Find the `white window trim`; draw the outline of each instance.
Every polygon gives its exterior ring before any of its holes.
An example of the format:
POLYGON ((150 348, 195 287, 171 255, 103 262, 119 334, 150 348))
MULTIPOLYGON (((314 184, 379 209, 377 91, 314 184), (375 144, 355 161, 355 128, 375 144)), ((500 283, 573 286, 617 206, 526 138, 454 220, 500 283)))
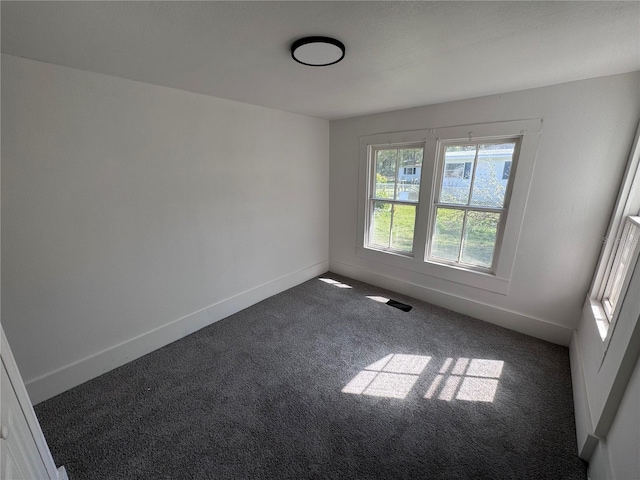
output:
POLYGON ((638 241, 638 231, 640 231, 640 217, 636 216, 627 216, 624 223, 621 236, 617 246, 611 271, 607 278, 606 284, 602 298, 602 304, 609 321, 613 321, 616 312, 623 300, 624 294, 627 289, 631 274, 628 269, 633 270, 640 248, 638 241), (630 252, 630 256, 624 264, 625 271, 621 278, 620 289, 616 292, 615 290, 617 269, 623 264, 622 261, 625 251, 630 252), (613 296, 618 296, 616 301, 614 307, 609 299, 613 296), (632 235, 635 235, 635 240, 631 240, 632 235))
POLYGON ((512 121, 489 123, 370 135, 360 137, 360 152, 358 202, 358 216, 356 254, 363 259, 412 271, 421 274, 505 295, 508 291, 535 164, 537 148, 542 127, 542 119, 512 121), (435 195, 436 161, 438 140, 457 141, 481 139, 501 139, 521 135, 520 156, 513 183, 508 215, 505 222, 499 256, 493 274, 465 268, 425 261, 428 229, 429 213, 435 195), (413 144, 421 142, 425 144, 419 202, 417 207, 413 254, 409 256, 366 248, 367 221, 366 216, 368 196, 369 168, 369 147, 393 144, 413 144))
MULTIPOLYGON (((429 215, 428 238, 425 257, 428 262, 450 266, 458 266, 462 268, 491 274, 496 271, 502 244, 502 238, 510 204, 514 181, 512 176, 505 191, 504 206, 492 209, 501 213, 501 219, 498 226, 492 264, 489 268, 467 265, 431 257, 432 239, 434 234, 436 215, 436 209, 440 206, 447 206, 437 200, 440 196, 445 170, 445 151, 447 146, 461 143, 448 140, 439 140, 437 147, 437 156, 435 165, 436 179, 429 215)), ((508 142, 513 141, 516 145, 512 159, 516 165, 520 152, 520 136, 516 137, 505 137, 497 140, 508 142)), ((450 206, 456 208, 479 211, 488 207, 469 205, 450 206)), ((473 167, 470 179, 470 188, 472 188, 478 163, 477 157, 473 163, 473 167)), ((468 192, 471 199, 472 190, 468 192)), ((469 141, 465 138, 465 143, 469 141)), ((516 170, 514 167, 514 175, 516 170)))
POLYGON ((603 343, 603 355, 607 351, 631 276, 634 268, 629 269, 625 278, 619 300, 610 318, 607 317, 602 301, 608 278, 614 263, 617 245, 620 241, 627 217, 636 215, 640 215, 640 122, 638 127, 630 153, 622 183, 611 218, 606 237, 603 240, 603 246, 588 297, 592 319, 596 324, 603 343))
MULTIPOLYGON (((376 201, 385 202, 394 205, 410 205, 416 207, 416 216, 419 203, 419 201, 407 201, 396 199, 375 199, 373 193, 376 189, 376 180, 374 177, 375 167, 373 162, 368 161, 367 170, 367 178, 369 179, 367 193, 367 210, 368 214, 365 219, 365 243, 370 243, 369 241, 371 226, 371 204, 376 201)), ((405 252, 388 247, 389 248, 371 246, 366 248, 382 251, 386 253, 391 253, 396 255, 413 257, 416 250, 414 243, 412 252, 405 252)), ((394 144, 392 148, 403 149, 415 149, 424 147, 424 142, 419 142, 415 143, 410 143, 394 144)), ((369 158, 375 157, 374 152, 378 150, 384 150, 388 145, 370 145, 366 152, 369 158)), ((396 186, 400 166, 398 162, 396 165, 396 186)))

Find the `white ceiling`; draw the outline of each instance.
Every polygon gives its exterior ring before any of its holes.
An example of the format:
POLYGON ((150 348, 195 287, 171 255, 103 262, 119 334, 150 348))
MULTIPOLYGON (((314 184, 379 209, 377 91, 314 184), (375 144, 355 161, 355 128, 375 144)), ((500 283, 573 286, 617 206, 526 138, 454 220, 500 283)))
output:
POLYGON ((4 53, 313 116, 334 119, 523 89, 587 78, 640 70, 640 2, 546 2, 530 1, 508 2, 266 2, 1 2, 1 46, 4 53), (331 67, 306 67, 291 60, 288 46, 297 38, 308 35, 331 35, 346 43, 345 61, 331 67))

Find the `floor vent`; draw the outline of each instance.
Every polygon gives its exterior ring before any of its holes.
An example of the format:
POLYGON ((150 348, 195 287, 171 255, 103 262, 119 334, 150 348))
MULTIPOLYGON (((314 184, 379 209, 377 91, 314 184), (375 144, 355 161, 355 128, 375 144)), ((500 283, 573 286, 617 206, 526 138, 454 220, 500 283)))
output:
POLYGON ((412 309, 412 306, 393 300, 389 300, 386 304, 399 309, 403 311, 408 312, 412 309))

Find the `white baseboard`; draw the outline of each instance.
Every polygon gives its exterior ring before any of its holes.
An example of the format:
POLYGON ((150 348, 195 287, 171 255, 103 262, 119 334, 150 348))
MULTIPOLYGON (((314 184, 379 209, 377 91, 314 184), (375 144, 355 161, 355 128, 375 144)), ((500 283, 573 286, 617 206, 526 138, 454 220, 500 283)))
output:
POLYGON ((218 302, 205 308, 138 336, 67 365, 25 382, 32 403, 36 404, 76 386, 186 336, 204 327, 238 312, 267 298, 313 278, 327 271, 329 262, 325 261, 266 283, 218 302))
POLYGON ((66 470, 64 466, 62 466, 58 468, 58 480, 68 480, 68 476, 66 470))
POLYGON ((388 276, 375 273, 363 268, 337 261, 330 261, 330 271, 415 298, 500 326, 563 346, 569 346, 573 332, 571 328, 559 325, 554 323, 458 296, 388 276))

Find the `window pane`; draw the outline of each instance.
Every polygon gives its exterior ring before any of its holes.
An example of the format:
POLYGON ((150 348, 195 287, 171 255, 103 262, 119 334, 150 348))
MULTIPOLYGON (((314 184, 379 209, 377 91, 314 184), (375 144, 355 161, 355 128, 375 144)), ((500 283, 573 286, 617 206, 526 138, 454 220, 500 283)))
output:
POLYGON ((611 313, 615 309, 629 267, 636 247, 640 238, 640 227, 627 220, 618 247, 611 272, 611 277, 605 290, 604 300, 609 302, 611 313))
POLYGON ((376 201, 373 204, 373 208, 372 223, 370 233, 370 244, 387 248, 390 244, 390 232, 392 204, 376 201))
POLYGON ((471 205, 494 207, 500 208, 504 206, 505 195, 509 174, 505 175, 505 163, 512 161, 513 155, 515 148, 515 143, 502 143, 500 144, 493 144, 479 145, 478 160, 473 187, 471 205))
POLYGON ((492 264, 498 226, 501 214, 492 212, 468 211, 461 258, 461 262, 472 265, 490 268, 492 264))
POLYGON ((375 198, 394 198, 396 169, 397 149, 376 150, 375 179, 375 198))
POLYGON ((439 199, 440 203, 460 204, 464 205, 468 204, 470 187, 476 148, 476 145, 452 145, 446 147, 444 158, 444 171, 442 177, 442 182, 439 199))
POLYGON ((435 227, 431 248, 431 257, 439 258, 444 260, 457 261, 459 255, 464 216, 464 211, 444 208, 437 208, 435 227))
POLYGON ((416 207, 411 205, 393 205, 393 223, 391 237, 391 247, 395 250, 411 253, 413 249, 413 236, 414 232, 416 207))
POLYGON ((423 156, 423 148, 406 148, 399 149, 398 153, 400 165, 398 171, 398 185, 397 200, 418 202, 420 179, 423 156))

